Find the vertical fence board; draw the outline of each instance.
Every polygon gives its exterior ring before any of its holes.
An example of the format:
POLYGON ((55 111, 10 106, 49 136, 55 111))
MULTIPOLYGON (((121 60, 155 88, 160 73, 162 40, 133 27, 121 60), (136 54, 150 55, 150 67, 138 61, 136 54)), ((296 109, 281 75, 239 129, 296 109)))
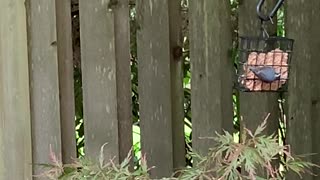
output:
POLYGON ((131 81, 130 56, 130 38, 129 15, 129 11, 128 0, 119 0, 118 5, 115 9, 115 44, 116 60, 116 64, 117 96, 117 100, 119 128, 119 134, 120 162, 125 158, 132 147, 132 116, 131 81))
POLYGON ((228 1, 208 0, 203 1, 190 1, 190 48, 191 70, 192 75, 191 84, 191 96, 193 148, 199 153, 203 155, 207 153, 209 148, 213 147, 214 141, 207 139, 198 139, 201 137, 214 137, 216 132, 222 133, 222 129, 228 130, 232 129, 232 119, 233 115, 232 106, 232 83, 231 74, 232 66, 230 57, 228 53, 232 46, 232 40, 230 16, 230 5, 228 1))
POLYGON ((181 8, 181 0, 169 0, 169 8, 170 42, 170 53, 171 83, 171 89, 172 123, 173 149, 173 169, 180 169, 184 167, 186 163, 185 158, 185 152, 184 129, 184 105, 183 82, 183 71, 182 64, 183 66, 182 51, 182 38, 181 29, 182 25, 181 8))
POLYGON ((91 159, 98 160, 100 149, 104 143, 108 143, 104 149, 105 159, 108 160, 116 156, 115 162, 118 162, 119 154, 118 122, 117 115, 117 100, 116 67, 115 50, 114 17, 113 12, 109 12, 108 7, 108 1, 92 0, 79 0, 80 20, 81 54, 83 90, 85 141, 85 152, 91 159))
POLYGON ((28 60, 27 45, 26 16, 24 1, 20 0, 2 0, 0 3, 0 84, 0 179, 18 179, 32 180, 32 165, 31 138, 29 90, 28 60))
MULTIPOLYGON (((28 13, 28 43, 29 59, 31 106, 33 154, 33 163, 46 163, 50 162, 49 156, 51 144, 53 150, 57 155, 61 155, 61 141, 59 95, 58 68, 56 38, 56 24, 55 1, 51 0, 44 1, 40 0, 28 1, 27 15, 28 13)), ((40 167, 36 166, 34 169, 34 173, 36 174, 40 173, 40 167)))
MULTIPOLYGON (((312 88, 311 101, 312 107, 311 111, 312 115, 311 119, 312 123, 312 153, 318 153, 312 157, 312 162, 319 165, 320 163, 320 145, 319 141, 320 133, 320 91, 319 70, 320 66, 319 55, 318 53, 320 49, 320 39, 318 38, 312 38, 311 53, 311 76, 312 88)), ((313 37, 317 37, 320 31, 320 12, 317 10, 320 9, 320 1, 312 1, 313 5, 313 8, 311 9, 312 17, 312 23, 311 21, 312 27, 311 32, 309 32, 313 37)), ((314 167, 314 173, 318 175, 319 176, 320 172, 320 169, 316 167, 315 169, 314 167)), ((319 177, 314 177, 314 179, 320 178, 319 177)))
MULTIPOLYGON (((294 52, 292 59, 288 98, 288 120, 287 142, 290 146, 294 154, 305 154, 312 153, 312 134, 311 103, 311 78, 310 74, 311 68, 312 53, 317 52, 319 47, 313 47, 314 38, 319 32, 313 34, 310 30, 314 28, 314 25, 312 20, 314 16, 313 12, 319 10, 314 7, 314 3, 318 0, 309 1, 306 3, 300 0, 293 0, 289 1, 286 1, 286 7, 287 11, 286 16, 286 33, 288 37, 295 39, 294 52)), ((300 179, 300 177, 290 172, 286 178, 291 180, 300 179)), ((313 177, 309 175, 304 175, 302 179, 306 180, 313 179, 313 177)), ((316 59, 319 60, 319 56, 317 55, 316 59)), ((313 158, 311 157, 306 160, 310 160, 313 158)), ((317 128, 316 131, 320 131, 317 128)))
MULTIPOLYGON (((245 126, 248 129, 254 131, 263 121, 270 112, 268 120, 267 127, 264 133, 269 135, 278 132, 279 114, 279 110, 278 99, 279 95, 276 93, 261 93, 263 92, 251 93, 244 92, 239 94, 240 104, 240 114, 243 120, 241 127, 245 126)), ((257 15, 256 11, 256 7, 258 3, 258 0, 253 1, 242 1, 239 7, 239 36, 259 36, 261 32, 261 22, 257 15)), ((267 22, 266 30, 270 36, 276 35, 276 24, 272 24, 269 22, 267 22)), ((275 1, 266 1, 262 12, 269 12, 274 7, 275 1)), ((260 171, 259 174, 261 176, 265 176, 264 172, 260 171)), ((273 22, 277 22, 276 18, 273 18, 273 22)))
MULTIPOLYGON (((240 93, 240 114, 243 118, 243 121, 246 127, 251 130, 255 130, 262 122, 269 112, 271 113, 268 120, 267 129, 264 131, 268 134, 277 133, 279 113, 278 106, 278 93, 244 93, 240 93)), ((256 8, 258 1, 242 1, 239 7, 239 33, 241 36, 244 35, 259 36, 261 32, 260 20, 257 15, 256 8)), ((267 30, 270 36, 276 35, 276 24, 272 25, 269 21, 267 25, 267 30)), ((274 2, 276 1, 270 3, 266 1, 265 5, 266 5, 268 10, 267 12, 270 12, 270 9, 274 7, 274 2)), ((277 22, 275 17, 272 22, 277 22)))
POLYGON ((149 167, 150 166, 156 166, 156 168, 151 171, 151 176, 156 178, 171 175, 173 167, 172 130, 171 100, 170 69, 169 28, 168 5, 168 1, 166 0, 158 1, 160 0, 143 0, 137 1, 138 5, 138 21, 140 30, 137 32, 138 58, 138 67, 139 73, 138 78, 139 84, 138 89, 139 93, 140 115, 141 138, 142 148, 142 152, 146 154, 149 167))
POLYGON ((60 109, 62 145, 62 158, 64 163, 69 163, 73 161, 72 158, 76 158, 76 147, 75 124, 75 108, 74 99, 73 64, 73 52, 72 43, 71 10, 71 0, 56 0, 56 7, 57 35, 58 56, 59 76, 60 102, 60 109))

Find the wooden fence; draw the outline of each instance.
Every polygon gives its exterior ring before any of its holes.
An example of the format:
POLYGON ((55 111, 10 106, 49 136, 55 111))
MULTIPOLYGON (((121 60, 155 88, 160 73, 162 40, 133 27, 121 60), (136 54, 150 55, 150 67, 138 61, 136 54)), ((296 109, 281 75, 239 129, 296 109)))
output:
MULTIPOLYGON (((62 155, 63 162, 68 163, 76 156, 74 109, 71 15, 70 0, 0 0, 0 7, 0 179, 32 179, 32 174, 37 174, 41 170, 31 164, 49 162, 50 144, 55 153, 62 155)), ((98 158, 101 145, 108 142, 105 151, 107 157, 117 156, 117 163, 126 156, 132 144, 131 91, 129 24, 128 0, 117 0, 118 4, 111 6, 109 0, 79 0, 81 39, 81 46, 86 155, 94 159, 98 158)), ((157 167, 151 171, 153 177, 169 176, 174 170, 185 166, 184 127, 183 87, 182 58, 174 53, 182 44, 180 6, 180 0, 137 0, 138 24, 137 40, 138 46, 139 94, 142 147, 142 152, 147 154, 148 165, 157 167)), ((229 1, 213 0, 190 0, 190 49, 192 80, 191 89, 193 132, 193 148, 204 155, 212 145, 212 141, 200 140, 199 137, 210 137, 224 129, 233 131, 232 79, 233 75, 233 66, 229 53, 232 45, 229 1)), ((289 88, 286 100, 286 118, 288 122, 287 141, 295 153, 320 153, 319 132, 320 125, 319 114, 320 83, 318 79, 320 39, 318 34, 320 30, 320 0, 291 0, 286 2, 286 36, 295 39, 294 53, 289 88)), ((272 113, 269 122, 268 133, 277 132, 279 115, 278 95, 273 93, 240 93, 241 114, 248 128, 255 128, 263 119, 267 113, 272 113)), ((239 34, 256 34, 259 30, 259 22, 255 12, 256 1, 241 1, 239 5, 239 34)), ((268 26, 271 33, 276 33, 276 24, 268 26)), ((312 161, 320 164, 320 156, 313 156, 312 161)), ((313 179, 310 175, 303 179, 313 179)), ((298 178, 291 176, 290 180, 298 178)))

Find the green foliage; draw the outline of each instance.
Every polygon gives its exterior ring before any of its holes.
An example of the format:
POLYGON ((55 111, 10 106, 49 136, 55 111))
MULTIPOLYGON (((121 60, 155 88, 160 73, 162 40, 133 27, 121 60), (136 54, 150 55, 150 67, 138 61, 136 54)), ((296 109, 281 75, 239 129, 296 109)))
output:
MULTIPOLYGON (((241 143, 236 143, 232 134, 226 131, 222 134, 216 133, 216 137, 210 138, 216 142, 214 147, 211 148, 207 156, 201 156, 193 152, 189 154, 197 163, 192 167, 176 172, 170 179, 190 180, 201 179, 228 179, 232 180, 243 179, 248 179, 252 180, 259 179, 271 179, 275 180, 282 179, 284 172, 280 171, 278 166, 273 162, 279 154, 286 154, 287 159, 284 163, 285 170, 298 174, 300 176, 304 173, 311 173, 310 168, 319 166, 303 160, 303 156, 298 156, 294 157, 287 146, 283 146, 279 144, 275 135, 266 135, 262 134, 267 125, 267 118, 254 132, 245 128, 243 134, 241 143), (264 173, 264 177, 259 175, 264 173)), ((101 147, 99 161, 95 163, 92 161, 83 158, 71 164, 63 165, 59 159, 51 151, 49 156, 53 164, 43 164, 42 166, 48 169, 37 177, 44 177, 50 179, 73 179, 77 180, 96 179, 150 179, 146 162, 146 158, 142 157, 140 167, 130 172, 131 150, 128 154, 127 158, 120 164, 115 164, 112 159, 106 163, 103 150, 106 144, 101 147)))
POLYGON ((287 146, 283 146, 279 144, 275 135, 263 135, 262 133, 266 126, 266 120, 253 132, 245 128, 243 134, 241 143, 234 142, 233 135, 225 131, 223 135, 217 133, 216 137, 210 139, 214 140, 217 144, 209 151, 208 155, 203 157, 195 153, 191 154, 197 163, 194 167, 183 170, 180 174, 181 174, 178 179, 254 179, 282 179, 284 172, 280 171, 278 166, 273 162, 279 154, 286 154, 288 158, 284 164, 285 171, 290 171, 296 173, 301 176, 304 173, 312 173, 309 170, 313 167, 319 167, 316 165, 305 161, 299 156, 294 157, 287 146), (265 175, 260 177, 260 174, 264 174, 265 175))
POLYGON ((84 155, 84 133, 83 114, 83 103, 82 84, 82 79, 80 67, 78 68, 74 68, 74 83, 75 103, 75 119, 76 129, 77 149, 77 156, 79 157, 84 155))
POLYGON ((278 11, 277 14, 277 36, 279 36, 284 37, 285 35, 285 23, 284 16, 285 10, 283 5, 278 11))
POLYGON ((35 176, 47 179, 58 180, 95 180, 93 179, 101 180, 105 180, 116 179, 120 180, 141 179, 150 179, 148 174, 148 170, 145 158, 144 156, 141 161, 141 166, 133 172, 130 171, 130 167, 131 155, 132 151, 129 152, 127 157, 123 162, 119 164, 115 164, 113 160, 109 160, 108 162, 105 162, 104 152, 103 152, 105 144, 101 147, 99 162, 95 162, 85 158, 81 158, 77 160, 70 164, 63 165, 60 159, 51 151, 49 156, 53 164, 42 164, 43 167, 47 169, 41 174, 35 176))

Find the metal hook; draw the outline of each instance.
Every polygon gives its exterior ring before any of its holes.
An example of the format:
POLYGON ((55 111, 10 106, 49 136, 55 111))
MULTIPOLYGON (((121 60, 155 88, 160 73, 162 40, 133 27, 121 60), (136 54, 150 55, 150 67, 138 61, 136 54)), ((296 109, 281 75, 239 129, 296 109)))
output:
POLYGON ((260 0, 257 6, 257 11, 259 18, 263 21, 268 21, 273 18, 273 17, 279 9, 284 1, 285 0, 279 0, 274 8, 270 13, 269 15, 265 16, 262 14, 261 10, 263 3, 264 5, 265 0, 260 0))

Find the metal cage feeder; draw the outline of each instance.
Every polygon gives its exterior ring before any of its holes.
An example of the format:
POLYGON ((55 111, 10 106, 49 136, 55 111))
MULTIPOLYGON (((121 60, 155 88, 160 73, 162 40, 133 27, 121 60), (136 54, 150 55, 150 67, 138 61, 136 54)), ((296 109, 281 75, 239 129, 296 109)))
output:
POLYGON ((238 79, 238 88, 242 91, 255 92, 260 91, 274 91, 278 92, 287 91, 288 81, 289 80, 290 64, 291 59, 294 40, 282 37, 270 37, 266 38, 258 37, 240 37, 238 58, 239 58, 237 75, 238 79), (255 74, 250 69, 250 67, 272 67, 279 76, 280 77, 271 82, 267 82, 262 80, 255 74))
POLYGON ((240 36, 239 39, 238 60, 237 77, 237 89, 241 91, 250 92, 283 92, 287 91, 289 78, 290 66, 293 48, 294 40, 287 38, 274 36, 270 38, 263 27, 263 21, 267 21, 271 19, 282 4, 283 0, 279 1, 268 17, 262 15, 260 11, 264 0, 261 0, 257 7, 257 11, 262 23, 262 35, 257 37, 249 36, 240 36), (269 77, 273 74, 276 78, 267 81, 262 75, 256 72, 259 70, 263 70, 268 68, 269 77))

